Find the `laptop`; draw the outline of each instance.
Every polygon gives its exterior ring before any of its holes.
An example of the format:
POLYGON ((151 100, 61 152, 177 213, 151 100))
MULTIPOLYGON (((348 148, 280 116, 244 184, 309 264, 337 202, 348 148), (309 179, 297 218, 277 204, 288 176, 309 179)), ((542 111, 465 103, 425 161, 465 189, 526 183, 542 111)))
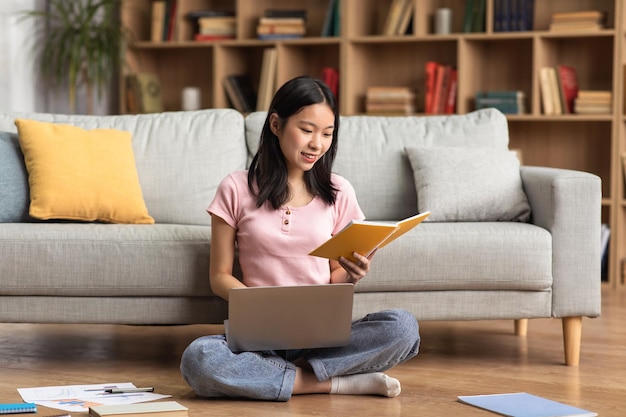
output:
POLYGON ((330 284, 320 285, 232 288, 229 293, 229 309, 228 318, 225 322, 226 336, 229 347, 233 352, 321 348, 346 346, 350 339, 354 290, 354 284, 330 284))

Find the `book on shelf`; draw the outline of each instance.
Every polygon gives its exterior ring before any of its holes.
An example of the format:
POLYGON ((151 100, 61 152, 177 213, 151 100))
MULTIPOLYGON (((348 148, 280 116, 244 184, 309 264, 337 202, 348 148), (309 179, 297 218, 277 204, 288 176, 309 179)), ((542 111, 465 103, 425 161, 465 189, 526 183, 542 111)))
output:
POLYGON ((369 86, 366 92, 366 112, 370 114, 399 115, 408 115, 415 112, 415 94, 413 90, 407 87, 369 86))
POLYGON ((494 32, 521 31, 528 31, 533 30, 534 0, 494 0, 493 7, 493 24, 494 32))
POLYGON ((553 13, 551 19, 549 30, 552 31, 576 31, 599 30, 604 28, 606 23, 606 13, 598 10, 588 10, 584 11, 562 12, 553 13))
POLYGON ((339 73, 338 69, 331 67, 323 67, 321 71, 320 79, 328 86, 337 100, 339 95, 339 73))
POLYGON ((166 10, 166 0, 159 0, 157 1, 153 1, 151 5, 151 42, 160 42, 164 40, 163 36, 166 10))
POLYGON ((506 114, 526 114, 525 93, 520 90, 496 90, 494 91, 481 91, 476 93, 475 98, 476 109, 488 108, 489 107, 495 108, 506 114))
POLYGON ((413 0, 392 0, 386 17, 382 31, 382 34, 386 36, 401 35, 405 34, 408 28, 413 12, 413 0))
POLYGON ((339 36, 339 32, 335 30, 339 27, 339 16, 340 0, 329 0, 326 12, 321 31, 320 36, 324 37, 328 37, 339 36))
POLYGON ((89 415, 92 417, 188 417, 188 408, 175 401, 156 401, 154 402, 135 403, 127 404, 103 405, 93 406, 89 407, 89 415))
POLYGON ((556 68, 549 66, 545 66, 540 69, 540 75, 539 79, 542 105, 544 115, 558 115, 563 113, 563 110, 561 102, 561 97, 556 69, 556 68))
POLYGON ((255 89, 249 76, 245 75, 232 74, 225 77, 223 83, 228 98, 234 108, 242 113, 248 113, 252 112, 256 109, 257 99, 257 92, 255 89))
POLYGON ((485 32, 486 0, 467 0, 466 2, 463 25, 463 32, 468 33, 485 32))
POLYGON ((256 109, 258 111, 268 111, 276 88, 277 51, 275 47, 271 48, 265 48, 263 52, 259 83, 259 88, 257 96, 256 109))
POLYGON ((37 406, 35 403, 27 402, 20 403, 4 403, 0 404, 0 415, 9 414, 36 413, 37 411, 37 406))
POLYGON ((443 64, 433 61, 427 61, 425 65, 425 79, 424 112, 427 114, 449 114, 453 113, 456 107, 456 100, 457 78, 458 76, 457 69, 450 65, 443 64))
POLYGON ((414 228, 431 214, 427 211, 410 217, 398 222, 379 222, 363 220, 364 221, 352 221, 345 227, 317 248, 310 252, 309 255, 321 257, 334 260, 338 260, 341 256, 354 262, 356 261, 353 255, 354 252, 367 256, 397 239, 414 228))
POLYGON ((178 0, 165 0, 165 12, 163 17, 162 34, 162 41, 171 41, 175 39, 179 29, 178 26, 178 0))
POLYGON ((126 79, 127 83, 127 104, 130 113, 158 113, 163 111, 163 106, 160 82, 158 76, 154 73, 143 72, 141 73, 135 73, 127 75, 126 79))
POLYGON ((579 86, 577 78, 577 74, 575 68, 567 65, 557 65, 556 70, 558 79, 562 108, 564 114, 570 114, 574 113, 574 100, 578 97, 579 86))
POLYGON ((473 406, 509 417, 594 417, 599 414, 593 412, 524 392, 518 392, 512 393, 485 395, 459 396, 457 398, 459 402, 473 406))

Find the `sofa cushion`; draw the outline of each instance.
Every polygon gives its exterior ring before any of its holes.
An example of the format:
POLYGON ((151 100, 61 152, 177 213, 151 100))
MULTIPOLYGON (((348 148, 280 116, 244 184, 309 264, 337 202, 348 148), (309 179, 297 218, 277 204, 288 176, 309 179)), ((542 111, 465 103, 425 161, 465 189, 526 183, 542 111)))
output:
MULTIPOLYGON (((355 289, 359 292, 382 291, 392 293, 410 291, 544 291, 549 293, 553 284, 553 242, 551 233, 545 228, 522 222, 425 222, 378 251, 373 258, 370 271, 355 289)), ((483 306, 474 306, 479 310, 483 306)))
POLYGON ((0 131, 0 223, 11 222, 21 222, 29 220, 28 212, 29 202, 29 198, 28 175, 25 167, 23 155, 20 148, 17 134, 0 131))
POLYGON ((489 148, 433 147, 423 148, 407 148, 406 151, 413 170, 418 200, 417 208, 420 212, 430 210, 433 214, 425 221, 527 221, 530 216, 530 207, 523 189, 520 173, 520 163, 514 151, 489 148))
POLYGON ((127 297, 151 296, 158 297, 199 297, 212 295, 208 278, 210 228, 205 226, 160 224, 151 225, 121 224, 39 222, 35 223, 6 223, 0 229, 0 251, 7 262, 0 262, 0 276, 2 280, 0 295, 26 296, 127 297))
POLYGON ((75 126, 43 122, 17 118, 16 123, 29 177, 31 202, 29 212, 31 216, 42 220, 55 219, 64 219, 84 221, 101 221, 113 223, 125 223, 150 224, 155 222, 148 212, 142 194, 136 169, 130 133, 113 129, 97 129, 89 131, 75 126))
POLYGON ((132 136, 132 144, 143 196, 150 215, 159 223, 210 225, 210 217, 206 212, 206 208, 213 198, 218 185, 227 174, 245 168, 247 151, 245 146, 243 116, 234 109, 209 109, 205 110, 149 114, 102 116, 53 114, 14 112, 0 115, 0 130, 15 131, 14 118, 26 118, 43 121, 69 124, 87 129, 112 128, 128 131, 132 136))

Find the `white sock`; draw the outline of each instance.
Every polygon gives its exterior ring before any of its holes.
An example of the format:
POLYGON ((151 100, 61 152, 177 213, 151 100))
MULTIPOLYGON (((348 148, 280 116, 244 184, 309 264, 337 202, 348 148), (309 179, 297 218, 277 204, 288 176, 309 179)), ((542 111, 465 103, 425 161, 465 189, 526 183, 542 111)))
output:
POLYGON ((379 372, 375 373, 359 374, 354 375, 333 377, 331 379, 331 394, 356 395, 379 395, 389 397, 395 397, 399 395, 401 391, 400 383, 397 379, 390 377, 383 373, 379 372))

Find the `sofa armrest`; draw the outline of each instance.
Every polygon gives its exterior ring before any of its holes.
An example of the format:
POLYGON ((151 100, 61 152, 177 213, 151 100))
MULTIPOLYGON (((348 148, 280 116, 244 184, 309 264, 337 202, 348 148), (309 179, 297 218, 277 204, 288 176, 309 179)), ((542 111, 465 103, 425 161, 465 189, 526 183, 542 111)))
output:
POLYGON ((532 210, 531 222, 550 231, 552 236, 553 264, 552 313, 553 317, 587 316, 594 317, 600 315, 601 303, 601 281, 600 274, 601 250, 600 246, 601 212, 601 180, 598 176, 585 172, 553 168, 522 166, 521 171, 522 182, 532 210))

